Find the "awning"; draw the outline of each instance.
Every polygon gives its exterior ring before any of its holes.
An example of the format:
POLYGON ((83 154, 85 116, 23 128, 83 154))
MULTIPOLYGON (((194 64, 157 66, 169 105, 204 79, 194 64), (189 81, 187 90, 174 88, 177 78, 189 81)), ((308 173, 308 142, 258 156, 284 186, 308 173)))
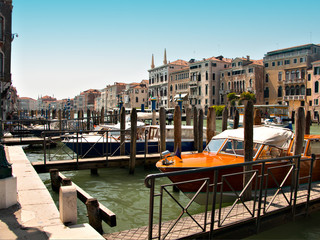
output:
POLYGON ((176 94, 174 98, 174 100, 176 100, 180 98, 180 96, 182 100, 183 99, 189 94, 187 93, 183 93, 181 94, 176 94))

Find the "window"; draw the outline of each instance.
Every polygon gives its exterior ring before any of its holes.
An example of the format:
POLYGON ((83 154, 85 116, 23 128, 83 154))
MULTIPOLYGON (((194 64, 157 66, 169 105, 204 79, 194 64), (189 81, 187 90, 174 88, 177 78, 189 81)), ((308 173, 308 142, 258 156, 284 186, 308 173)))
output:
POLYGON ((216 67, 217 66, 216 63, 212 63, 212 67, 216 67))
POLYGON ((212 92, 213 90, 212 95, 215 96, 215 86, 213 86, 212 92))
POLYGON ((236 63, 232 63, 232 67, 236 67, 236 63))
POLYGON ((269 75, 267 73, 265 76, 265 82, 268 82, 269 80, 269 75))
POLYGON ((275 62, 272 62, 272 66, 275 66, 275 62))
POLYGON ((283 62, 282 61, 278 61, 277 64, 279 66, 283 65, 283 62))
POLYGON ((308 81, 311 81, 311 74, 308 74, 308 81))
POLYGON ((318 99, 314 99, 314 105, 317 106, 318 104, 318 99))
POLYGON ((309 101, 309 106, 312 106, 312 101, 309 101))
POLYGON ((269 98, 269 89, 267 86, 264 91, 264 98, 269 98))
POLYGON ((208 80, 208 72, 206 70, 206 80, 208 80))
POLYGON ((242 62, 238 62, 238 66, 242 66, 242 62))
POLYGON ((319 93, 319 81, 315 81, 315 88, 314 89, 315 93, 319 93))
POLYGON ((268 67, 268 63, 265 63, 265 67, 268 67))
POLYGON ((301 95, 305 95, 306 91, 305 93, 305 85, 301 85, 300 92, 301 95))
POLYGON ((293 61, 293 63, 297 63, 297 59, 295 58, 293 61))
POLYGON ((290 60, 285 60, 284 63, 285 65, 290 64, 290 60))
POLYGON ((297 85, 295 88, 295 95, 300 95, 300 87, 297 85))
POLYGON ((300 58, 300 63, 307 61, 306 60, 306 58, 304 57, 302 58, 300 58))
POLYGON ((208 84, 206 84, 205 87, 205 95, 208 95, 208 84))
POLYGON ((215 80, 215 73, 213 73, 213 80, 215 80))
POLYGON ((201 96, 201 86, 199 86, 198 91, 198 95, 201 96))
POLYGON ((251 73, 253 72, 253 68, 249 68, 248 72, 251 73))
POLYGON ((286 86, 285 91, 285 95, 288 96, 290 95, 290 87, 288 86, 286 86))
POLYGON ((282 97, 282 86, 279 86, 278 89, 278 97, 282 97))
POLYGON ((306 94, 307 96, 311 96, 311 88, 307 88, 306 90, 306 94))
POLYGON ((320 67, 314 67, 314 75, 320 75, 320 67))
POLYGON ((136 103, 140 102, 139 101, 137 96, 136 99, 136 103))
POLYGON ((279 72, 278 75, 278 81, 282 81, 282 72, 279 72))
POLYGON ((0 41, 3 41, 4 31, 4 18, 0 16, 0 41))

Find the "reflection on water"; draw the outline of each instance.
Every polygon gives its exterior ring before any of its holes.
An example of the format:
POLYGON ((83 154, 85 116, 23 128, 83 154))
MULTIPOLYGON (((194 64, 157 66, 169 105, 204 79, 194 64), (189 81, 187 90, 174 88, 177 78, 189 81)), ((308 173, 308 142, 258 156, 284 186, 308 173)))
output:
MULTIPOLYGON (((146 169, 142 167, 137 167, 134 175, 128 175, 128 168, 98 169, 98 176, 90 175, 90 170, 84 170, 63 172, 64 175, 68 177, 79 186, 116 214, 117 218, 117 226, 112 228, 105 224, 102 226, 107 233, 124 230, 148 225, 149 197, 149 189, 144 186, 144 178, 149 174, 158 172, 156 168, 146 169)), ((320 213, 314 213, 308 218, 280 226, 271 230, 253 236, 247 239, 320 239, 320 228, 318 222, 320 222, 320 213)), ((181 212, 181 208, 172 200, 166 194, 164 206, 163 220, 176 219, 181 212)), ((43 161, 43 148, 33 148, 25 150, 30 161, 43 161)), ((39 175, 52 195, 55 202, 58 208, 58 194, 51 191, 50 175, 48 173, 39 175)), ((88 222, 86 214, 86 207, 82 202, 78 201, 78 223, 88 222)), ((188 211, 193 214, 201 212, 204 210, 203 206, 193 203, 188 211)), ((181 193, 175 193, 168 188, 175 197, 186 206, 189 200, 181 193)), ((313 124, 311 128, 311 133, 320 133, 320 126, 313 124)), ((157 184, 165 184, 169 183, 169 179, 160 179, 157 184)), ((221 130, 221 122, 218 122, 217 130, 221 130)), ((156 199, 155 205, 159 206, 159 199, 156 199)), ((158 216, 158 210, 156 210, 154 215, 158 216)), ((61 159, 63 159, 63 153, 60 154, 61 159)), ((153 223, 157 223, 157 217, 153 223)))

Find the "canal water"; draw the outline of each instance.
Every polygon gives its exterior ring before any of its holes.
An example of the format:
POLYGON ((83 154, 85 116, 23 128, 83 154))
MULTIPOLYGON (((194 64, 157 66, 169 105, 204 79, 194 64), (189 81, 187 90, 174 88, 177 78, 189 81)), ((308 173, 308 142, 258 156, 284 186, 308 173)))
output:
MULTIPOLYGON (((62 172, 66 177, 70 177, 72 181, 87 192, 93 197, 97 198, 99 202, 115 213, 117 217, 117 226, 112 228, 103 223, 104 232, 109 233, 148 225, 149 189, 145 187, 144 182, 145 177, 150 174, 159 172, 155 167, 147 169, 140 167, 136 167, 134 175, 130 175, 127 168, 98 169, 98 175, 91 175, 89 170, 85 170, 62 172)), ((315 213, 307 218, 283 225, 268 231, 253 236, 247 239, 320 239, 320 213, 315 213)), ((181 208, 170 198, 168 194, 165 194, 163 220, 169 220, 176 219, 181 212, 181 208)), ((40 148, 25 148, 26 156, 32 161, 43 161, 43 150, 40 148)), ((58 208, 58 194, 52 191, 49 173, 39 175, 51 194, 58 208)), ((89 221, 86 215, 86 207, 82 202, 78 201, 78 223, 85 223, 89 221)), ((173 192, 171 187, 168 187, 169 192, 185 206, 190 201, 181 193, 173 192)), ((203 206, 193 203, 189 209, 190 214, 200 213, 204 211, 203 206)), ((311 134, 320 133, 320 126, 313 124, 311 127, 311 134)), ((163 184, 170 183, 169 179, 160 179, 156 184, 163 184)), ((221 121, 217 121, 217 130, 221 130, 221 121)), ((65 155, 57 152, 58 158, 63 159, 65 155)), ((158 205, 159 200, 158 198, 155 205, 158 205)))

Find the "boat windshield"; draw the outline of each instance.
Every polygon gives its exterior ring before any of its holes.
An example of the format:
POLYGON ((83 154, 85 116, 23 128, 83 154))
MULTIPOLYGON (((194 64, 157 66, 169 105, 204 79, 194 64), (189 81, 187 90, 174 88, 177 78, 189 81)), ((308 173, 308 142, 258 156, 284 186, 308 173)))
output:
POLYGON ((224 146, 223 147, 220 151, 220 153, 230 154, 240 156, 244 156, 244 142, 240 140, 232 139, 228 139, 224 146))
POLYGON ((212 139, 208 144, 204 150, 205 151, 211 152, 215 153, 218 152, 218 151, 223 143, 224 143, 225 139, 221 138, 223 139, 212 139))

